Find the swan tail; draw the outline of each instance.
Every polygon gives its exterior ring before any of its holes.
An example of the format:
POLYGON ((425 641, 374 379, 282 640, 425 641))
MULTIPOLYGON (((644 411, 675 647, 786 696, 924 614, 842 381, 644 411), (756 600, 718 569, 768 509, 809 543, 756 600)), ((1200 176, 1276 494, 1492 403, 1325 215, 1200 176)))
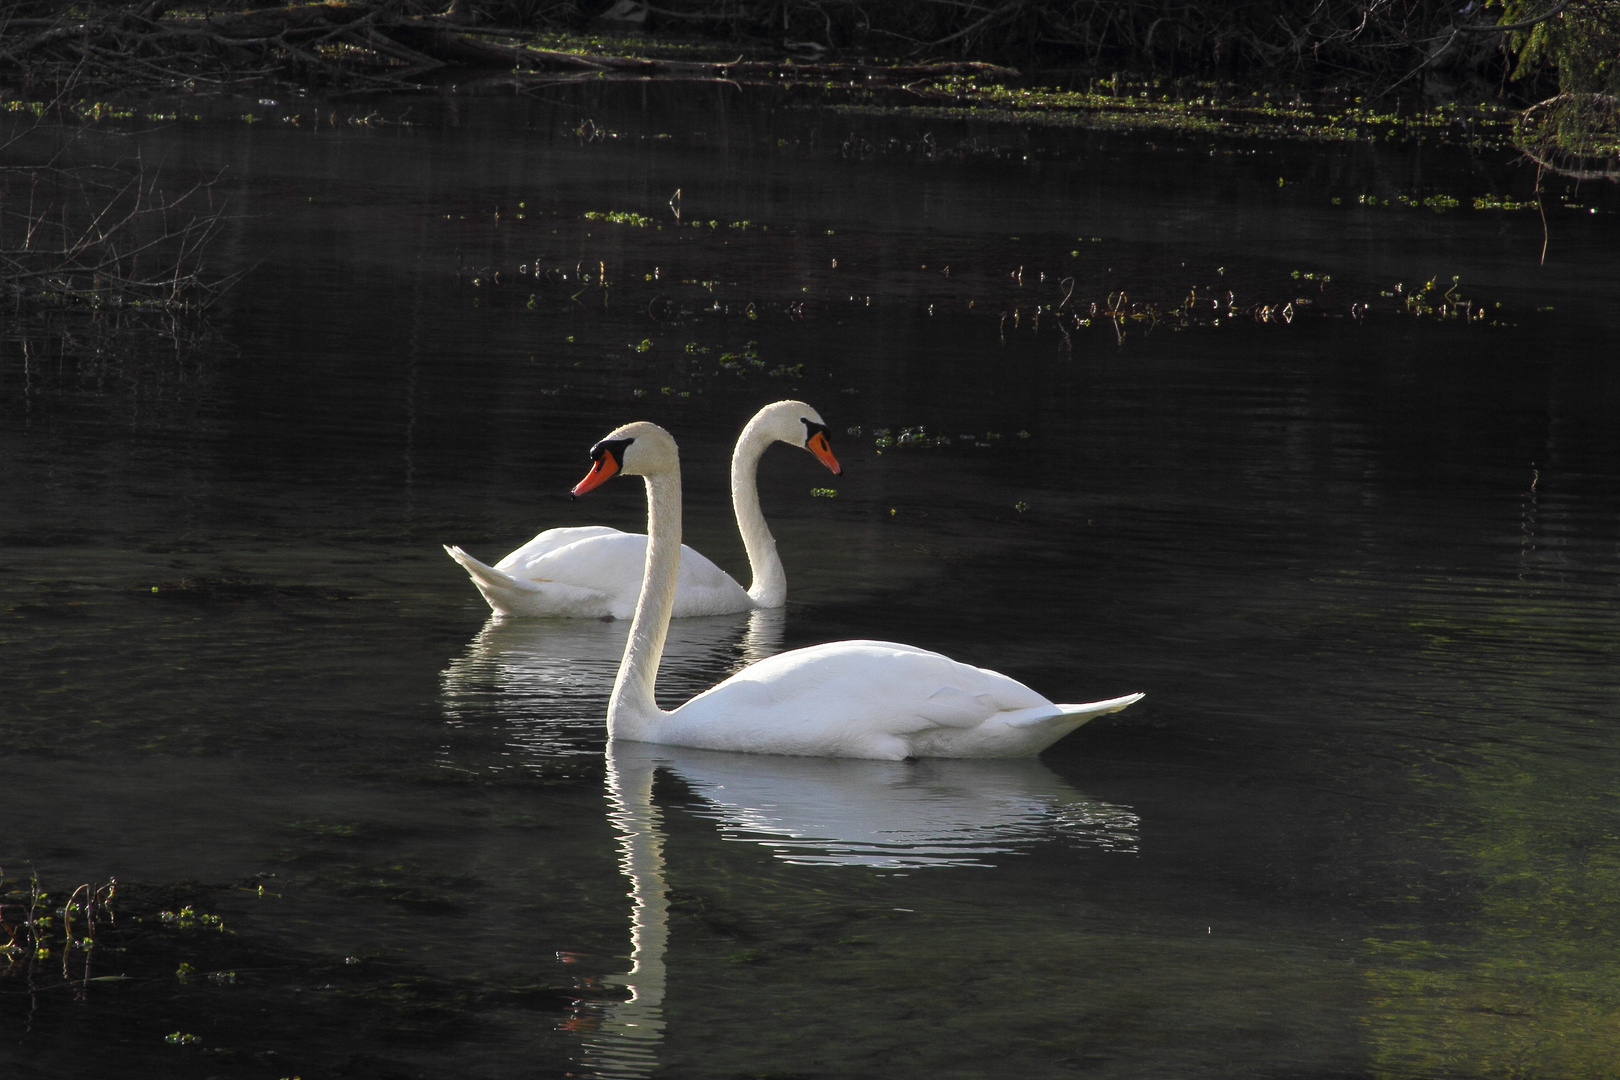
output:
POLYGON ((551 580, 521 578, 481 562, 458 547, 444 544, 447 552, 468 574, 493 611, 502 615, 554 617, 622 617, 602 594, 591 589, 551 580))
POLYGON ((482 591, 487 588, 533 592, 539 591, 539 587, 536 583, 515 577, 482 562, 471 556, 458 546, 444 545, 446 551, 469 575, 482 591))
POLYGON ((1024 710, 1019 714, 1004 716, 1004 722, 1013 727, 1038 725, 1060 716, 1067 717, 1075 728, 1096 716, 1119 711, 1141 699, 1145 694, 1135 693, 1119 697, 1096 702, 1080 704, 1056 704, 1052 706, 1039 706, 1024 710))
POLYGON ((457 546, 445 545, 445 550, 469 575, 475 585, 494 611, 501 614, 517 614, 538 598, 534 595, 542 590, 538 584, 515 577, 479 561, 457 546))
POLYGON ((1058 704, 1058 708, 1066 715, 1091 717, 1120 711, 1146 696, 1139 692, 1110 699, 1084 704, 1058 704))

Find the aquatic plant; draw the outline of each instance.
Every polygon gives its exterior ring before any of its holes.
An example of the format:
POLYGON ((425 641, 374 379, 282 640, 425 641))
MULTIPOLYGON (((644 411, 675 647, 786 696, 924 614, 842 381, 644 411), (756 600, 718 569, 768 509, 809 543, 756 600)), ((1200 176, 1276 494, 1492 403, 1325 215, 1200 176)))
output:
POLYGON ((1461 204, 1457 197, 1441 194, 1422 196, 1410 196, 1402 194, 1397 196, 1397 201, 1404 206, 1427 209, 1438 212, 1457 209, 1461 204))
MULTIPOLYGON (((1481 148, 1509 145, 1516 111, 1497 104, 1482 103, 1464 108, 1450 102, 1426 108, 1402 108, 1343 93, 1273 95, 1270 91, 1229 83, 1144 77, 1123 80, 1117 77, 1064 87, 1027 87, 946 79, 918 83, 911 88, 916 102, 851 101, 832 104, 832 110, 855 115, 885 115, 1108 131, 1163 131, 1219 137, 1343 143, 1373 140, 1434 140, 1481 148)), ((936 144, 925 149, 930 160, 952 155, 936 144)), ((868 155, 884 148, 851 142, 852 151, 868 155)))
POLYGON ((1537 209, 1537 203, 1533 201, 1523 201, 1515 200, 1510 197, 1500 196, 1494 195, 1477 195, 1472 198, 1472 205, 1475 210, 1488 210, 1511 211, 1532 210, 1537 209))
POLYGON ((622 224, 645 228, 653 223, 653 219, 644 215, 625 211, 596 212, 592 211, 583 214, 584 220, 595 221, 604 221, 616 224, 622 224))
MULTIPOLYGON (((260 875, 232 885, 151 885, 115 883, 60 893, 32 873, 21 880, 0 875, 0 1029, 28 1042, 24 1054, 54 1075, 82 1075, 82 1068, 60 1066, 64 1059, 81 1064, 85 1037, 101 1040, 98 1059, 127 1075, 173 1075, 176 1052, 204 1052, 218 1069, 275 1077, 339 1075, 352 1060, 356 1027, 373 1029, 383 1041, 428 1038, 445 1045, 475 1038, 492 1011, 514 1010, 526 1020, 542 1015, 548 1029, 578 1012, 583 1003, 618 998, 623 992, 586 979, 558 985, 538 972, 451 976, 421 968, 407 942, 403 961, 379 952, 322 951, 312 948, 303 923, 286 921, 280 894, 264 892, 260 875), (240 928, 224 932, 206 911, 223 895, 240 897, 247 911, 264 910, 263 917, 240 916, 240 928), (311 990, 318 986, 322 1006, 311 1011, 311 990)), ((427 878, 414 868, 396 877, 359 866, 360 877, 344 876, 331 883, 337 896, 381 896, 428 918, 443 919, 449 908, 437 896, 419 897, 406 882, 427 878)), ((452 878, 445 887, 465 892, 467 881, 452 878)))
POLYGON ((57 956, 62 980, 74 979, 74 958, 78 958, 77 979, 81 984, 89 980, 98 929, 113 921, 112 905, 118 888, 116 878, 97 888, 85 883, 77 887, 60 907, 54 905, 36 873, 31 872, 25 889, 20 883, 8 884, 4 870, 0 867, 0 934, 7 938, 0 946, 0 956, 10 965, 1 974, 33 973, 38 965, 57 956))
POLYGON ((1467 321, 1485 317, 1485 310, 1459 295, 1459 278, 1454 274, 1447 283, 1432 278, 1413 290, 1406 290, 1398 284, 1397 291, 1403 296, 1406 311, 1415 316, 1445 319, 1460 319, 1467 321))

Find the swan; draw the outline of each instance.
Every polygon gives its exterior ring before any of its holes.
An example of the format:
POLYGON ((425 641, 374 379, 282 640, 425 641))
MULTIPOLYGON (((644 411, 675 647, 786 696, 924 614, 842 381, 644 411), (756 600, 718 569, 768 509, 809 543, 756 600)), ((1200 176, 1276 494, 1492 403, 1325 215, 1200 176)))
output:
MULTIPOLYGON (((456 546, 445 545, 446 552, 466 570, 493 610, 503 615, 625 619, 633 613, 646 559, 647 537, 600 525, 547 529, 491 567, 456 546)), ((785 400, 765 406, 752 417, 738 438, 731 463, 731 487, 734 512, 752 571, 752 584, 747 590, 714 563, 689 547, 682 547, 672 617, 732 614, 756 608, 780 608, 786 600, 786 578, 774 539, 761 513, 756 477, 759 460, 771 443, 780 441, 807 449, 837 476, 843 472, 832 452, 821 414, 803 401, 785 400)))
POLYGON ((667 713, 656 706, 654 686, 676 596, 681 558, 681 480, 677 446, 667 431, 649 422, 637 422, 616 429, 591 449, 592 469, 572 492, 582 496, 619 473, 642 476, 647 492, 649 540, 641 589, 608 706, 609 739, 744 752, 900 760, 910 757, 992 758, 1032 756, 1097 715, 1118 711, 1143 697, 1139 693, 1086 704, 1056 704, 1010 677, 908 645, 868 640, 839 641, 781 653, 759 661, 667 713))

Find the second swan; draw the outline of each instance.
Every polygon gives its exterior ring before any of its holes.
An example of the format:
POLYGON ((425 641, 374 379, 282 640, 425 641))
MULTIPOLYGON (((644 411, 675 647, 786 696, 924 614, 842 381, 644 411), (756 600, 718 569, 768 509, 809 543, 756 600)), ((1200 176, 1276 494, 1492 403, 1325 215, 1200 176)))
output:
MULTIPOLYGON (((626 619, 632 614, 641 585, 648 538, 600 525, 547 529, 491 567, 453 545, 444 549, 463 567, 494 611, 503 615, 626 619)), ((682 547, 672 617, 685 617, 730 614, 758 608, 782 607, 786 598, 786 576, 774 540, 761 512, 756 477, 760 457, 773 442, 784 442, 808 450, 837 476, 842 472, 828 442, 827 429, 818 412, 802 401, 784 400, 766 406, 754 415, 740 434, 731 460, 732 503, 753 576, 748 590, 710 560, 689 547, 682 547)))

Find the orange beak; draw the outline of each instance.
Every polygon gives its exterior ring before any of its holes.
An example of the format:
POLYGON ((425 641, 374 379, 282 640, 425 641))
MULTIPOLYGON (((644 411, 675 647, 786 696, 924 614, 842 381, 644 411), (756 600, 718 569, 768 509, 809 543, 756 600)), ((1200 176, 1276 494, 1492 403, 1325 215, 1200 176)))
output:
POLYGON ((806 446, 834 475, 842 475, 842 469, 831 449, 830 444, 825 432, 818 432, 807 441, 806 446))
POLYGON ((589 473, 572 489, 571 494, 577 497, 595 489, 616 474, 621 467, 611 452, 603 452, 601 457, 595 461, 589 473))

